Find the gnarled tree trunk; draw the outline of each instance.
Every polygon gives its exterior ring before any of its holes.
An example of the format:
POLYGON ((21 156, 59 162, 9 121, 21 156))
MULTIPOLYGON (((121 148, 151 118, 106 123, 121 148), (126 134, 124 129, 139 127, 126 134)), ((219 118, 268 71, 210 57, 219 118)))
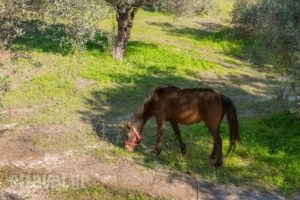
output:
POLYGON ((135 4, 126 8, 125 10, 123 9, 119 9, 121 10, 116 9, 117 13, 118 30, 117 37, 116 41, 113 48, 113 55, 114 59, 121 60, 123 60, 125 56, 125 49, 130 36, 130 34, 133 24, 134 17, 137 11, 141 6, 143 2, 144 1, 140 0, 135 4))

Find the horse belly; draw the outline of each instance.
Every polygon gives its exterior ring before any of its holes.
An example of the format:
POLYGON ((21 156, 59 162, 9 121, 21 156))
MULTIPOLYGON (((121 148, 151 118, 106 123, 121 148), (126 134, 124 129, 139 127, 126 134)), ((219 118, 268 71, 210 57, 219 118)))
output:
POLYGON ((187 125, 196 123, 202 120, 201 116, 200 116, 199 112, 198 112, 194 110, 187 110, 183 112, 178 113, 177 120, 179 123, 187 125))

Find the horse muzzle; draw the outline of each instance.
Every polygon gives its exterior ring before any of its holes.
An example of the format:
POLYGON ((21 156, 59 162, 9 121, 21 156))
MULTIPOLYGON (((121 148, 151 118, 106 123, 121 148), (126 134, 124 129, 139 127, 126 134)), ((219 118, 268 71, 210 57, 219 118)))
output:
POLYGON ((141 142, 142 138, 140 135, 135 135, 135 137, 132 141, 126 140, 125 143, 125 149, 130 152, 133 152, 135 147, 139 146, 141 142))

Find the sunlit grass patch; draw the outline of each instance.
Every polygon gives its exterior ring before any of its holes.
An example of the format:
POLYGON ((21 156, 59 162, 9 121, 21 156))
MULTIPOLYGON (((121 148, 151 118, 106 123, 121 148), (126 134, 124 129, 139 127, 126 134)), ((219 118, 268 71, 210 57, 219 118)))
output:
POLYGON ((149 195, 139 192, 131 191, 133 192, 123 190, 119 188, 117 189, 112 188, 107 186, 99 185, 92 185, 94 186, 89 186, 79 189, 75 190, 71 188, 70 189, 58 190, 54 190, 51 192, 51 196, 56 199, 65 200, 74 199, 72 200, 98 199, 109 200, 113 199, 117 200, 121 200, 125 199, 130 200, 145 200, 158 199, 162 199, 160 198, 154 198, 149 196, 149 195))
POLYGON ((57 72, 51 72, 40 75, 29 80, 24 82, 4 97, 3 101, 7 109, 19 108, 19 110, 25 107, 29 108, 33 110, 32 115, 24 115, 21 123, 46 123, 50 121, 55 122, 59 122, 63 121, 70 116, 70 112, 74 113, 78 112, 75 110, 80 107, 82 104, 80 96, 80 91, 78 91, 74 83, 76 79, 72 78, 72 74, 67 71, 61 70, 57 72), (64 112, 60 111, 64 110, 64 112))
MULTIPOLYGON (((237 145, 235 152, 224 157, 224 165, 219 168, 215 168, 212 161, 209 158, 213 145, 213 140, 203 123, 187 127, 181 126, 183 139, 187 146, 187 154, 182 157, 178 143, 170 126, 167 126, 164 137, 163 149, 161 155, 157 156, 150 152, 154 149, 156 140, 155 125, 150 123, 144 131, 144 138, 142 148, 137 150, 138 154, 127 155, 133 158, 139 163, 150 168, 157 168, 159 165, 167 171, 181 172, 201 177, 216 183, 228 184, 233 183, 237 185, 250 186, 262 190, 275 190, 280 191, 286 195, 290 195, 296 192, 300 187, 300 169, 299 171, 300 161, 299 156, 300 152, 298 145, 300 141, 299 135, 297 131, 300 130, 299 118, 288 113, 281 113, 257 119, 241 119, 241 136, 243 141, 243 145, 237 145)), ((227 123, 223 123, 221 129, 221 133, 223 140, 223 152, 225 156, 229 144, 227 123)))

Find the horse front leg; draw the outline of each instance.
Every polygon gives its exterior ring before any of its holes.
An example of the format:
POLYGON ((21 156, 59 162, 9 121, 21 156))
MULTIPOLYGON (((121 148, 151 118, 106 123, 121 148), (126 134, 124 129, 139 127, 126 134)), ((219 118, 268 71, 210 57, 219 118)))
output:
POLYGON ((172 127, 175 134, 175 136, 179 143, 181 151, 182 154, 186 154, 187 149, 185 144, 182 140, 182 139, 179 127, 177 123, 173 121, 170 121, 170 123, 172 127))
POLYGON ((159 119, 157 116, 156 120, 157 126, 157 139, 156 146, 154 150, 154 152, 158 155, 159 155, 162 149, 162 140, 164 129, 164 119, 160 117, 159 119))

